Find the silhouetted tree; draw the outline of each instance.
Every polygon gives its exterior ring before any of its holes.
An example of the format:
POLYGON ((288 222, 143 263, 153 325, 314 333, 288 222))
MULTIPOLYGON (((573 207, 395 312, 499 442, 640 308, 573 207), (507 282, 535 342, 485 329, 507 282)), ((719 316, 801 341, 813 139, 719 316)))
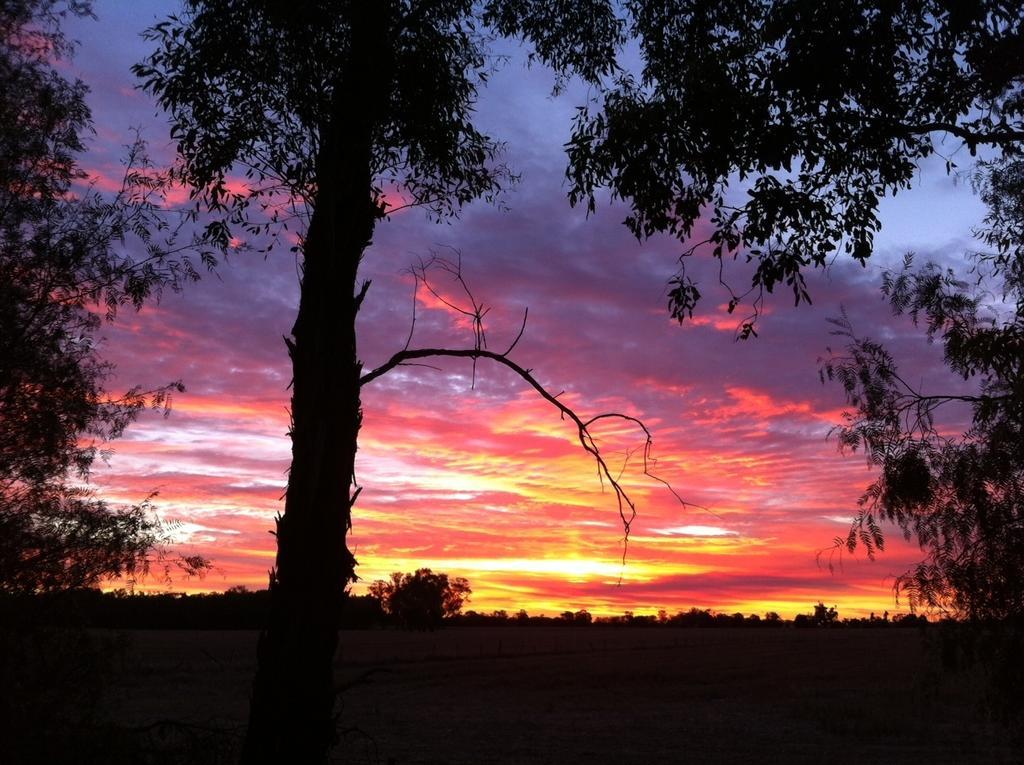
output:
POLYGON ((574 624, 582 626, 588 626, 592 623, 593 619, 592 615, 586 609, 582 609, 573 613, 573 620, 574 624))
POLYGON ((879 521, 891 520, 917 539, 927 554, 925 561, 896 580, 897 593, 906 593, 912 606, 937 607, 976 621, 1024 617, 1024 583, 1017 574, 1024 562, 1024 263, 1024 162, 1015 158, 982 168, 982 195, 990 210, 982 240, 995 249, 975 260, 978 274, 997 278, 995 292, 973 289, 950 270, 944 271, 931 264, 915 269, 909 255, 901 272, 887 275, 882 288, 894 311, 922 324, 929 339, 941 342, 951 374, 976 384, 975 392, 925 390, 901 377, 896 361, 881 343, 856 335, 846 317, 836 320, 837 333, 850 343, 845 353, 827 359, 822 373, 840 382, 853 409, 838 432, 841 449, 863 450, 870 463, 880 468, 879 476, 862 497, 860 510, 848 535, 835 543, 851 551, 861 544, 870 556, 885 545, 879 521), (941 411, 965 404, 971 411, 970 425, 957 437, 941 421, 941 411))
POLYGON ((836 607, 826 607, 821 601, 814 606, 814 612, 811 618, 814 625, 820 627, 831 626, 838 623, 838 613, 836 607))
POLYGON ((864 547, 870 557, 885 546, 880 520, 896 522, 908 539, 916 536, 926 559, 896 579, 895 590, 915 607, 938 608, 970 623, 942 630, 942 659, 950 669, 978 663, 987 677, 986 695, 1002 714, 1018 716, 1022 710, 1019 689, 1024 676, 1021 647, 1024 642, 1024 585, 1019 574, 1024 564, 1024 162, 1018 155, 982 165, 978 176, 981 194, 988 207, 985 228, 978 233, 989 250, 976 255, 971 284, 931 264, 916 269, 908 255, 901 272, 887 275, 882 287, 894 311, 922 324, 928 339, 942 343, 946 363, 960 384, 929 390, 902 377, 895 359, 881 343, 856 335, 845 316, 837 320, 838 333, 849 342, 846 353, 828 359, 822 371, 840 382, 853 409, 838 430, 841 449, 861 450, 880 473, 860 500, 861 507, 846 537, 836 538, 834 552, 864 547), (957 427, 967 418, 970 424, 957 435, 957 427))
POLYGON ((823 627, 831 627, 839 624, 837 610, 833 607, 826 607, 822 602, 815 604, 813 613, 809 614, 800 614, 796 615, 793 621, 794 626, 798 628, 823 627))
POLYGON ((184 14, 159 24, 148 32, 158 49, 135 70, 171 117, 180 160, 175 176, 192 187, 197 209, 218 215, 206 228, 226 243, 234 228, 272 238, 286 222, 300 226, 302 273, 298 315, 287 343, 292 362, 292 460, 284 509, 277 526, 278 555, 271 576, 271 613, 260 640, 259 659, 243 760, 322 762, 334 738, 332 665, 337 639, 336 605, 354 574, 355 561, 345 542, 357 493, 353 470, 361 421, 360 388, 398 365, 437 355, 473 359, 488 358, 515 371, 579 428, 581 444, 603 465, 585 422, 544 391, 525 369, 478 343, 463 350, 405 348, 376 370, 364 374, 358 357, 355 319, 370 285, 358 282, 358 268, 378 223, 393 209, 387 191, 397 188, 408 205, 423 207, 439 218, 454 215, 467 201, 495 196, 511 177, 498 161, 498 143, 475 128, 471 120, 477 89, 491 70, 486 48, 490 30, 530 37, 543 61, 592 79, 611 71, 621 28, 609 3, 598 0, 548 2, 444 0, 312 0, 297 5, 276 0, 186 0, 184 14), (245 173, 248 185, 241 191, 227 183, 231 172, 245 173))
POLYGON ((730 312, 750 300, 752 312, 741 322, 740 336, 751 335, 765 293, 785 284, 798 303, 808 300, 804 269, 824 266, 839 252, 863 262, 871 255, 880 199, 912 185, 920 159, 965 145, 972 155, 982 146, 1001 150, 1024 141, 1024 101, 1021 97, 1024 22, 1019 3, 988 0, 966 3, 929 0, 795 2, 791 0, 725 0, 711 3, 692 0, 627 0, 628 34, 638 39, 641 72, 620 72, 578 116, 569 145, 571 198, 595 209, 594 189, 604 186, 631 206, 626 223, 639 239, 665 231, 684 243, 681 269, 670 285, 669 308, 677 320, 690 316, 702 293, 685 271, 686 256, 706 251, 720 260, 745 260, 749 288, 724 275, 730 312), (947 136, 956 142, 946 148, 940 142, 947 136))
POLYGON ((370 585, 369 594, 377 600, 386 613, 396 619, 405 629, 435 629, 441 626, 442 620, 458 615, 472 591, 468 581, 462 577, 449 578, 445 573, 434 574, 429 568, 422 568, 411 574, 398 572, 392 573, 389 580, 377 580, 370 585))
MULTIPOLYGON (((95 739, 100 695, 119 647, 117 642, 82 629, 72 591, 114 576, 138 577, 156 560, 173 561, 165 552, 168 535, 146 501, 134 507, 115 507, 96 497, 84 483, 103 443, 119 436, 146 404, 164 407, 180 382, 147 393, 138 387, 121 396, 111 395, 106 386, 113 367, 100 356, 99 327, 125 304, 137 307, 152 293, 195 275, 188 263, 171 254, 160 205, 161 179, 150 174, 141 144, 132 145, 121 190, 112 196, 98 193, 78 161, 91 126, 85 84, 68 76, 72 46, 61 26, 68 16, 88 16, 92 4, 84 0, 4 0, 0 5, 0 596, 4 613, 0 619, 0 734, 6 763, 97 761, 108 758, 95 739)), ((175 560, 193 573, 208 565, 202 558, 186 557, 175 560)))
MULTIPOLYGON (((183 390, 179 382, 148 393, 137 387, 117 398, 104 388, 113 368, 99 356, 98 330, 103 308, 110 319, 125 302, 138 308, 150 293, 194 275, 187 261, 174 260, 152 237, 166 226, 158 208, 161 181, 150 176, 141 144, 132 146, 122 190, 111 198, 95 192, 77 158, 84 149, 82 136, 92 128, 84 83, 66 78, 64 65, 73 48, 60 27, 63 17, 88 15, 92 3, 75 0, 8 0, 0 10, 0 591, 34 592, 92 586, 104 577, 139 574, 167 536, 146 502, 131 508, 112 507, 82 486, 103 442, 118 437, 144 406, 169 406, 171 393, 183 390)), ((206 565, 199 557, 180 561, 193 571, 206 565)))

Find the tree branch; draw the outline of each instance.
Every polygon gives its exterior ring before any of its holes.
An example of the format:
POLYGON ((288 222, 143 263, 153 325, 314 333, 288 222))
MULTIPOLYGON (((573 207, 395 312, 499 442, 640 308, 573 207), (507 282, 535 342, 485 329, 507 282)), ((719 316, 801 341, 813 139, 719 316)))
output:
POLYGON ((546 401, 556 408, 563 419, 569 419, 576 427, 579 444, 595 461, 602 489, 606 482, 614 491, 624 531, 622 560, 625 564, 631 525, 637 514, 635 504, 620 483, 621 476, 636 449, 630 450, 618 475, 613 474, 598 446, 590 428, 598 422, 614 419, 635 425, 644 433, 644 443, 642 452, 643 473, 666 487, 682 506, 698 508, 710 512, 707 508, 683 500, 669 482, 651 472, 656 462, 651 453, 654 438, 643 421, 635 417, 615 412, 599 414, 585 420, 570 407, 559 400, 564 391, 552 395, 533 375, 532 369, 525 368, 509 358, 509 354, 517 346, 525 332, 529 309, 524 312, 518 332, 504 352, 491 351, 487 347, 484 318, 491 310, 476 299, 462 273, 461 251, 451 247, 456 259, 447 259, 435 253, 406 270, 414 278, 412 323, 403 348, 391 356, 386 362, 362 375, 359 382, 361 387, 381 377, 397 367, 414 366, 432 367, 420 360, 445 357, 470 359, 473 366, 472 383, 475 387, 477 361, 488 359, 509 369, 525 381, 546 401), (461 349, 437 348, 410 348, 416 326, 416 305, 420 285, 446 308, 472 321, 473 347, 461 349), (430 282, 427 272, 433 268, 439 269, 454 281, 469 307, 464 306, 441 294, 430 282))
POLYGON ((651 472, 653 438, 647 426, 638 418, 620 413, 603 413, 585 420, 538 382, 529 369, 524 368, 503 354, 482 348, 466 349, 423 348, 419 349, 404 349, 396 353, 383 364, 363 375, 360 380, 360 386, 368 384, 395 368, 420 359, 442 357, 470 359, 475 362, 480 359, 488 359, 508 368, 526 382, 546 401, 558 410, 561 416, 570 420, 576 427, 580 445, 595 460, 602 483, 607 482, 615 493, 620 517, 623 523, 624 535, 623 563, 625 559, 631 525, 637 514, 635 503, 621 485, 617 477, 613 474, 600 450, 590 429, 597 422, 609 419, 617 419, 636 425, 643 432, 645 439, 643 450, 643 474, 666 486, 683 506, 700 507, 682 499, 669 483, 651 472))
POLYGON ((1024 131, 1008 129, 985 132, 975 132, 961 125, 953 123, 935 121, 908 127, 907 132, 914 133, 947 132, 963 140, 968 146, 972 153, 979 144, 1000 146, 1005 144, 1024 141, 1024 131))

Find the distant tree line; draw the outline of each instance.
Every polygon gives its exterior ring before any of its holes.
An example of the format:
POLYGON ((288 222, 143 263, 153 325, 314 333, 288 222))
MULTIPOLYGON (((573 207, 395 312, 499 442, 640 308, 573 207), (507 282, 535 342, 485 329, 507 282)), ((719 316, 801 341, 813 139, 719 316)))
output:
POLYGON ((586 610, 565 611, 557 616, 531 615, 523 609, 512 615, 503 609, 486 614, 471 610, 450 619, 451 624, 469 626, 497 626, 504 625, 621 628, 710 628, 855 627, 910 627, 928 624, 928 618, 918 614, 897 614, 890 617, 887 611, 880 617, 872 613, 868 617, 839 619, 837 609, 819 603, 813 607, 813 613, 799 614, 792 619, 785 619, 775 612, 767 612, 763 617, 757 614, 727 613, 694 607, 671 614, 661 609, 657 614, 639 614, 629 611, 613 616, 594 616, 586 610))
MULTIPOLYGON (((923 615, 900 614, 839 619, 837 609, 818 603, 811 611, 787 620, 774 611, 763 614, 724 613, 695 607, 672 614, 662 609, 656 614, 638 614, 631 611, 612 616, 594 616, 585 609, 565 611, 556 616, 530 615, 525 609, 511 614, 503 609, 486 613, 470 610, 461 614, 452 598, 465 598, 469 588, 464 579, 420 572, 399 575, 397 590, 386 591, 396 583, 394 576, 387 584, 384 600, 378 594, 346 596, 340 608, 339 619, 343 629, 435 629, 442 626, 500 626, 596 628, 719 628, 912 627, 929 623, 923 615)), ((7 624, 51 622, 58 620, 68 625, 104 629, 259 629, 270 592, 234 587, 222 593, 133 593, 122 590, 109 592, 87 589, 31 595, 0 595, 0 622, 7 624)))
MULTIPOLYGON (((10 624, 43 622, 103 629, 259 629, 265 616, 269 595, 267 590, 252 591, 239 587, 220 593, 185 594, 181 593, 134 593, 121 590, 103 592, 97 589, 86 589, 31 595, 0 594, 0 623, 10 624)), ((376 600, 368 596, 349 596, 340 607, 340 619, 343 629, 360 629, 384 626, 386 619, 376 600)))

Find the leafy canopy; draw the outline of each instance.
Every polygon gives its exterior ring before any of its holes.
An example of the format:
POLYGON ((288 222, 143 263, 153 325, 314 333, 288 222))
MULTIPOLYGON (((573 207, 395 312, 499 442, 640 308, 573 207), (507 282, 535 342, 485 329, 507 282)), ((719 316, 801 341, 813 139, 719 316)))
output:
POLYGON ((639 47, 640 71, 621 71, 577 117, 568 147, 570 198, 594 210, 596 189, 604 186, 631 206, 626 223, 639 239, 664 231, 685 241, 680 273, 672 280, 668 307, 678 321, 690 316, 702 293, 686 271, 686 257, 707 250, 718 260, 741 259, 751 282, 748 288, 734 287, 727 273, 721 278, 729 293, 729 312, 749 299, 754 309, 741 334, 750 335, 765 293, 785 284, 798 302, 810 300, 803 275, 808 267, 824 267, 839 252, 864 262, 871 254, 881 198, 911 186, 920 160, 966 145, 972 155, 980 146, 1011 147, 1024 140, 1024 18, 1018 3, 989 0, 967 3, 938 0, 727 0, 711 3, 695 0, 629 0, 623 4, 639 47))
POLYGON ((111 319, 125 302, 138 307, 152 293, 196 274, 188 261, 171 259, 153 235, 165 229, 159 206, 160 181, 152 176, 140 144, 133 145, 122 189, 112 200, 94 191, 78 161, 91 124, 84 83, 67 79, 57 62, 74 48, 60 29, 66 15, 87 16, 91 3, 74 0, 10 0, 0 12, 0 230, 0 590, 34 591, 90 586, 103 577, 138 572, 166 536, 148 504, 118 509, 99 500, 79 482, 86 479, 103 443, 119 436, 145 405, 166 406, 172 392, 183 390, 179 382, 148 393, 137 387, 120 397, 109 396, 105 386, 113 367, 101 358, 97 334, 104 311, 111 319))
POLYGON ((1020 235, 1024 221, 1024 161, 1009 159, 981 166, 980 187, 990 212, 981 239, 997 247, 976 257, 975 270, 1003 289, 986 293, 931 264, 914 270, 909 256, 901 273, 888 275, 882 287, 894 311, 924 326, 929 340, 941 342, 950 372, 971 384, 969 392, 924 391, 901 376, 895 360, 881 343, 854 335, 848 321, 839 320, 839 333, 850 342, 845 354, 831 357, 823 367, 823 375, 840 382, 853 409, 838 432, 841 449, 862 450, 881 473, 861 499, 862 507, 847 537, 835 543, 851 551, 862 545, 870 555, 885 545, 879 522, 883 518, 897 523, 909 538, 915 536, 926 554, 925 560, 897 580, 897 590, 906 591, 912 605, 941 608, 971 619, 1003 619, 1024 617, 1024 584, 1018 574, 1024 565, 1024 260, 1020 235), (950 425, 965 417, 970 423, 958 436, 950 425))
POLYGON ((320 194, 316 170, 327 131, 350 117, 352 109, 375 108, 370 197, 378 217, 405 206, 420 206, 441 219, 456 214, 460 207, 477 198, 493 199, 514 177, 500 162, 501 143, 474 127, 473 116, 477 93, 500 61, 489 50, 495 33, 518 36, 535 43, 535 56, 565 72, 577 72, 592 79, 611 71, 622 25, 604 0, 540 2, 533 0, 414 2, 406 0, 312 0, 299 5, 281 0, 187 0, 184 13, 157 24, 145 34, 158 49, 133 69, 169 116, 181 161, 176 176, 193 190, 198 209, 223 213, 210 230, 226 246, 233 225, 242 225, 252 236, 279 231, 279 224, 304 226, 320 194), (348 71, 354 26, 372 8, 384 18, 375 72, 348 71), (345 103, 346 87, 356 80, 373 83, 364 104, 345 103))
MULTIPOLYGON (((719 260, 740 260, 749 288, 722 271, 730 311, 748 302, 752 309, 741 334, 752 335, 765 293, 785 284, 798 302, 810 300, 804 274, 842 252, 864 262, 871 254, 881 198, 911 186, 918 163, 932 154, 1016 146, 1024 137, 1022 18, 1017 4, 990 0, 968 4, 934 0, 835 0, 728 0, 718 3, 677 0, 650 2, 495 0, 489 2, 389 0, 374 5, 386 18, 377 71, 360 73, 373 80, 381 103, 374 138, 372 198, 378 216, 405 205, 423 206, 438 216, 449 216, 475 197, 493 198, 513 176, 500 164, 500 143, 474 128, 471 117, 478 89, 499 61, 490 52, 495 35, 522 39, 534 58, 553 67, 560 80, 576 74, 595 87, 593 99, 579 111, 568 146, 570 200, 595 209, 597 189, 605 188, 631 206, 626 222, 639 239, 665 232, 684 242, 680 271, 670 284, 669 310, 679 321, 692 314, 702 292, 686 271, 686 257, 707 250, 719 260), (635 42, 641 66, 632 72, 623 51, 635 42)), ((232 225, 245 225, 254 236, 307 215, 317 196, 316 166, 325 131, 354 107, 341 103, 354 20, 369 6, 356 0, 313 0, 297 8, 280 0, 187 0, 185 12, 148 31, 159 48, 135 70, 169 113, 181 156, 180 178, 194 188, 198 206, 227 214, 210 228, 222 245, 230 241, 232 225)))
MULTIPOLYGON (((370 74, 347 72, 351 35, 352 3, 318 0, 300 5, 276 1, 188 0, 184 16, 173 16, 147 31, 147 38, 157 43, 157 50, 134 70, 172 118, 172 133, 181 159, 180 178, 193 189, 197 198, 213 209, 236 208, 236 221, 249 220, 244 210, 253 201, 272 201, 282 195, 292 204, 292 215, 303 216, 317 201, 317 158, 325 132, 352 104, 337 104, 346 78, 370 74), (227 181, 230 173, 244 174, 249 184, 240 189, 227 181)), ((389 49, 381 51, 381 67, 388 67, 387 91, 378 97, 388 106, 374 137, 372 196, 382 212, 397 203, 384 195, 398 183, 410 197, 409 203, 423 205, 441 216, 474 197, 498 191, 500 175, 488 167, 500 147, 470 122, 476 87, 489 72, 480 37, 468 15, 471 2, 431 3, 419 14, 389 15, 389 49)))

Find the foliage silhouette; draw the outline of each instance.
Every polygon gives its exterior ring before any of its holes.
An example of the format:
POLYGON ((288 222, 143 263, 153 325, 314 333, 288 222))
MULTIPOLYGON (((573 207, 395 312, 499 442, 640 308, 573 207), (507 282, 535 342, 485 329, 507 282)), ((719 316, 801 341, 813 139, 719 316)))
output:
POLYGON ((967 621, 967 626, 945 630, 941 650, 946 665, 980 663, 992 701, 1003 714, 1016 717, 1022 711, 1018 690, 1024 676, 1020 647, 1024 633, 1024 585, 1019 574, 1024 562, 1024 223, 1024 160, 1012 156, 982 165, 978 173, 979 188, 989 210, 980 240, 992 249, 975 255, 973 285, 930 263, 916 269, 909 255, 901 272, 887 275, 882 288, 896 314, 906 314, 924 329, 929 341, 940 341, 951 376, 961 379, 947 391, 927 391, 901 377, 896 361, 881 343, 855 334, 846 316, 836 320, 836 333, 849 342, 845 353, 825 360, 822 377, 839 381, 853 410, 837 430, 841 450, 861 450, 880 473, 860 499, 860 509, 846 537, 837 538, 830 556, 862 547, 870 557, 885 546, 881 520, 897 523, 907 538, 916 537, 926 559, 896 579, 895 592, 908 598, 911 608, 937 609, 967 621), (966 419, 970 422, 958 435, 956 425, 966 419), (949 658, 960 651, 965 661, 949 658))
POLYGON ((931 263, 916 269, 908 255, 901 272, 887 274, 882 288, 894 311, 922 324, 929 339, 941 342, 951 375, 976 384, 974 391, 927 392, 903 379, 891 354, 879 342, 857 336, 846 317, 835 320, 836 334, 849 342, 846 352, 825 359, 822 377, 839 381, 853 409, 837 432, 841 449, 861 450, 881 474, 861 498, 861 509, 848 535, 835 543, 851 551, 862 545, 870 556, 885 545, 879 520, 896 522, 908 537, 915 536, 928 555, 924 562, 896 580, 897 593, 906 593, 912 607, 938 608, 970 620, 999 620, 1024 617, 1024 585, 1015 574, 1022 566, 1024 489, 1024 387, 1021 376, 1024 341, 1024 260, 1018 235, 1024 222, 1024 164, 1015 158, 982 167, 983 196, 990 210, 984 241, 1001 245, 993 252, 976 256, 977 275, 996 279, 995 292, 973 290, 951 270, 943 271, 931 263), (940 415, 954 406, 969 407, 970 425, 957 437, 940 415))
POLYGON ((707 251, 722 263, 718 278, 727 291, 729 313, 749 301, 750 313, 740 322, 739 337, 751 337, 766 292, 785 285, 798 303, 810 300, 803 275, 808 268, 825 267, 837 253, 865 262, 872 252, 880 199, 911 186, 921 159, 946 154, 948 169, 957 148, 1003 150, 1024 142, 1024 100, 1021 89, 1024 19, 1018 4, 992 0, 961 4, 935 0, 796 2, 785 0, 729 0, 717 2, 627 0, 623 5, 629 36, 638 39, 642 70, 637 74, 620 71, 578 115, 569 145, 571 199, 595 210, 595 190, 604 186, 631 206, 626 224, 639 239, 663 232, 678 237, 684 245, 679 272, 670 284, 669 309, 678 321, 690 316, 702 293, 685 268, 688 256, 707 251), (724 261, 740 259, 749 265, 730 277, 724 261), (749 288, 736 282, 749 277, 749 288))
POLYGON ((799 628, 816 627, 831 627, 839 624, 838 613, 835 607, 826 607, 821 601, 815 605, 813 614, 798 614, 793 621, 794 626, 799 628))
POLYGON ((405 629, 432 630, 439 628, 444 619, 457 616, 473 591, 464 577, 449 578, 447 574, 441 573, 435 574, 428 568, 420 568, 412 574, 397 572, 392 573, 389 580, 377 580, 369 586, 369 594, 378 601, 384 612, 399 622, 405 629))
POLYGON ((122 641, 86 631, 73 593, 112 577, 139 578, 155 565, 199 574, 210 565, 202 557, 174 555, 169 546, 171 529, 157 519, 149 498, 132 507, 114 506, 96 497, 85 482, 105 443, 118 437, 146 406, 169 411, 171 395, 184 389, 179 381, 148 392, 139 386, 118 397, 106 388, 114 367, 102 358, 99 329, 124 306, 139 308, 146 299, 198 276, 185 250, 175 251, 176 238, 161 209, 165 181, 152 171, 140 141, 130 145, 122 184, 116 193, 104 195, 78 161, 92 126, 85 84, 66 75, 74 46, 62 29, 67 18, 90 16, 92 3, 85 0, 6 0, 0 9, 0 485, 0 685, 0 732, 6 762, 119 762, 102 738, 107 722, 97 710, 113 665, 124 651, 122 641))
MULTIPOLYGON (((148 296, 196 276, 190 261, 175 258, 165 247, 171 233, 159 209, 164 182, 152 174, 141 142, 129 147, 128 166, 119 192, 109 198, 98 193, 77 160, 91 124, 84 83, 65 77, 63 66, 73 47, 60 28, 65 17, 89 15, 91 3, 74 0, 10 0, 0 13, 0 170, 0 532, 0 591, 44 591, 92 586, 106 576, 139 576, 157 559, 172 561, 162 554, 169 532, 157 519, 148 500, 129 508, 110 506, 82 485, 105 442, 118 437, 145 406, 168 410, 172 394, 184 390, 179 381, 149 392, 137 387, 118 397, 104 387, 113 370, 101 357, 97 333, 104 313, 111 320, 123 304, 139 307, 148 296)), ((208 562, 183 556, 175 561, 193 573, 202 571, 208 562)))

